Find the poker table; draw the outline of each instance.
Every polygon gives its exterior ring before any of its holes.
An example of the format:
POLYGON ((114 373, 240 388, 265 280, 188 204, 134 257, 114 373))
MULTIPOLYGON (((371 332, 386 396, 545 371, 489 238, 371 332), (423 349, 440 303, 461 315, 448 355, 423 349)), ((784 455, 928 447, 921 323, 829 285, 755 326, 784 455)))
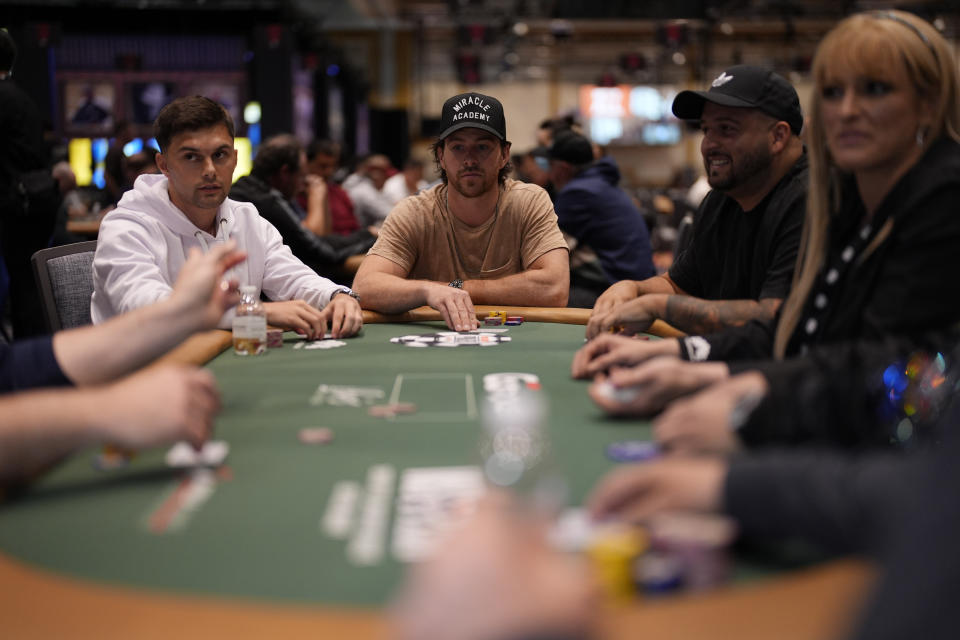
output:
MULTIPOLYGON (((645 421, 607 419, 588 399, 584 382, 569 378, 570 359, 582 342, 587 310, 503 308, 509 315, 524 315, 525 323, 498 334, 511 340, 484 346, 411 348, 390 339, 445 330, 435 311, 423 308, 391 318, 366 312, 363 333, 334 348, 316 348, 289 332, 282 347, 259 357, 240 357, 231 352, 229 332, 215 331, 193 337, 163 360, 206 364, 218 378, 224 402, 215 437, 230 444, 225 464, 216 469, 184 469, 167 466, 164 450, 140 452, 121 468, 104 470, 92 464, 98 451, 80 453, 0 507, 0 612, 6 637, 382 637, 387 631, 383 611, 408 566, 399 545, 395 500, 405 479, 418 472, 460 475, 480 465, 481 413, 488 376, 509 373, 534 374, 549 411, 550 464, 565 478, 571 504, 581 504, 598 477, 615 465, 603 454, 610 442, 650 439, 650 427, 645 421), (414 403, 415 413, 372 416, 369 406, 397 402, 414 403), (332 429, 334 440, 325 444, 303 443, 299 431, 313 426, 332 429)), ((605 610, 602 635, 613 638, 635 636, 638 629, 657 638, 823 638, 841 633, 871 576, 870 567, 847 560, 788 572, 737 559, 732 584, 705 594, 683 594, 605 610)), ((651 332, 669 336, 671 328, 657 325, 651 332)))

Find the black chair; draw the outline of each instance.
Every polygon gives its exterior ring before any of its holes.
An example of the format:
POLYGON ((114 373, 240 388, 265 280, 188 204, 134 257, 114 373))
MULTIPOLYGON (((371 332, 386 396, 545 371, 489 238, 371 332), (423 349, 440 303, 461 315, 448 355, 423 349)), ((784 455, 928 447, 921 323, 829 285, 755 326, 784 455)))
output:
POLYGON ((94 240, 64 245, 41 250, 34 253, 31 259, 44 313, 48 328, 51 333, 61 330, 91 324, 90 306, 93 289, 92 263, 97 242, 94 240))

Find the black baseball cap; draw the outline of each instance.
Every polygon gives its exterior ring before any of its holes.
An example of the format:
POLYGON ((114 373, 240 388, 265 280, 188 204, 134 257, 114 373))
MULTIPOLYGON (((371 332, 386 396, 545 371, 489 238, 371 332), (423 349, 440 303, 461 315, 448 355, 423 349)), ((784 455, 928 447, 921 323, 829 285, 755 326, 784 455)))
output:
POLYGON ((495 98, 475 92, 470 92, 456 95, 448 99, 443 105, 441 117, 441 132, 439 139, 444 139, 453 132, 463 128, 478 128, 492 133, 502 141, 506 141, 506 127, 502 104, 495 98))
POLYGON ((712 82, 709 91, 682 91, 675 98, 672 105, 672 112, 679 118, 687 120, 697 120, 701 118, 705 102, 709 101, 716 104, 733 107, 756 108, 777 119, 787 122, 794 134, 799 135, 804 123, 798 96, 793 86, 781 76, 768 69, 750 65, 736 65, 725 70, 712 82))
POLYGON ((556 135, 553 143, 548 152, 550 158, 564 161, 576 166, 588 164, 594 160, 592 145, 588 139, 584 136, 572 131, 563 131, 556 135))

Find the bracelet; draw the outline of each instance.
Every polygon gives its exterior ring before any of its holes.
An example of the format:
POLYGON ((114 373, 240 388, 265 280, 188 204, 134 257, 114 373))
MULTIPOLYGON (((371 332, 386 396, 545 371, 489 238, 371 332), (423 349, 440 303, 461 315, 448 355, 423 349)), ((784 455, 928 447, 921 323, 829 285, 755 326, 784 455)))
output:
POLYGON ((448 286, 459 289, 463 289, 463 280, 461 279, 456 279, 452 281, 451 281, 448 286))

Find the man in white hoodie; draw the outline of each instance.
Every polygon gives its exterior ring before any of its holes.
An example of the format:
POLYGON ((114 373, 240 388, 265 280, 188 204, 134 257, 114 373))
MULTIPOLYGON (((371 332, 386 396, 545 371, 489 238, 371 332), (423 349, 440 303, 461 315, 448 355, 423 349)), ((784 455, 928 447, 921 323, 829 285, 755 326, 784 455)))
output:
MULTIPOLYGON (((240 284, 256 285, 271 301, 265 303, 269 325, 298 331, 313 339, 329 332, 336 338, 355 334, 362 327, 362 314, 354 291, 321 277, 291 254, 277 230, 259 215, 254 205, 227 199, 237 159, 232 118, 220 104, 198 95, 174 100, 161 111, 153 127, 160 151, 155 158, 162 175, 143 175, 102 221, 94 263, 94 291, 90 310, 94 324, 167 297, 191 247, 203 249, 233 239, 248 258, 232 272, 240 284)), ((232 310, 222 317, 219 326, 228 329, 232 320, 232 310)))

